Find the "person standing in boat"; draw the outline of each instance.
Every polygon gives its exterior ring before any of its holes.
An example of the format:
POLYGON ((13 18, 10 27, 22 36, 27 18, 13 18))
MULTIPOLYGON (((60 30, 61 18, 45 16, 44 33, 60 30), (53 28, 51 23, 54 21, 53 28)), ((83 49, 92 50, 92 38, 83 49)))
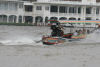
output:
POLYGON ((74 33, 73 30, 73 24, 71 23, 70 33, 74 33))
POLYGON ((63 36, 64 32, 63 30, 66 30, 63 28, 63 26, 61 26, 59 22, 56 23, 56 27, 57 27, 57 33, 56 36, 63 36), (63 30, 62 29, 63 29, 63 30))
POLYGON ((82 34, 86 34, 86 29, 83 28, 82 34))
POLYGON ((87 34, 90 34, 90 32, 91 31, 87 30, 87 34))

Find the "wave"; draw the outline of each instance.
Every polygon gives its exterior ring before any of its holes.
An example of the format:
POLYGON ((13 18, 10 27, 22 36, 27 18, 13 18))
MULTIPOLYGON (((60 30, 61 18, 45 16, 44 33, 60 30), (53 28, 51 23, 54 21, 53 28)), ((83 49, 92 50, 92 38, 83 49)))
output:
POLYGON ((95 30, 92 34, 91 34, 84 39, 79 42, 82 43, 100 43, 100 29, 95 30))
POLYGON ((35 42, 41 40, 41 38, 40 37, 36 38, 38 37, 30 38, 25 37, 21 37, 19 38, 13 39, 1 40, 0 43, 2 43, 4 45, 32 45, 36 46, 40 45, 41 47, 43 45, 42 42, 37 43, 35 42))

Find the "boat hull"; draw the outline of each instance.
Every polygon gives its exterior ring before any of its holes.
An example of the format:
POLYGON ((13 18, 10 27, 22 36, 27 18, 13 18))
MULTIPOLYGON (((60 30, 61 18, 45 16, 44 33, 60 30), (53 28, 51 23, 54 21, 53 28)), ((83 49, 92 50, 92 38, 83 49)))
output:
POLYGON ((82 34, 84 35, 72 36, 70 40, 69 38, 68 41, 72 42, 73 41, 80 41, 80 40, 85 38, 89 35, 91 34, 82 34))
POLYGON ((46 36, 48 37, 44 36, 43 35, 42 40, 43 44, 48 45, 52 45, 60 43, 65 43, 66 41, 66 39, 61 37, 50 37, 46 36))
POLYGON ((66 33, 68 34, 64 34, 63 37, 63 38, 67 38, 71 39, 71 38, 73 35, 73 33, 66 33))
POLYGON ((81 35, 75 36, 74 37, 72 33, 67 33, 69 34, 64 34, 63 37, 55 37, 43 36, 42 39, 43 44, 48 45, 52 45, 60 43, 64 43, 68 41, 65 40, 71 41, 69 42, 76 41, 80 41, 80 40, 85 38, 88 34, 81 35))

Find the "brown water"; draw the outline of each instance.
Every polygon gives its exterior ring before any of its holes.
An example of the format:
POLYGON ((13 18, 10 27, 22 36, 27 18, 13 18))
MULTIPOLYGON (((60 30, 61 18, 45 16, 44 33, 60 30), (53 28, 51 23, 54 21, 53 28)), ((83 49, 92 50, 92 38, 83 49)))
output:
MULTIPOLYGON (((100 67, 100 35, 99 30, 98 30, 86 38, 80 41, 76 42, 68 42, 60 44, 48 46, 44 45, 41 43, 36 43, 35 40, 41 40, 42 35, 50 35, 51 30, 50 29, 49 27, 45 27, 29 26, 0 26, 0 67, 100 67), (10 46, 5 46, 8 45, 10 46)), ((69 30, 70 29, 66 28, 65 33, 69 32, 69 30)), ((91 28, 90 30, 92 30, 91 28)))
MULTIPOLYGON (((0 41, 1 45, 43 45, 41 41, 41 43, 37 43, 35 42, 41 40, 41 37, 44 35, 50 35, 51 34, 51 30, 50 27, 45 26, 47 27, 41 26, 9 26, 4 25, 0 26, 0 41)), ((82 44, 86 43, 91 44, 91 42, 92 40, 93 43, 92 44, 95 43, 99 43, 99 38, 100 40, 99 35, 100 34, 95 33, 85 39, 79 42, 73 42, 69 43, 71 42, 66 42, 65 45, 66 43, 71 44, 82 44), (98 40, 96 39, 98 36, 98 40)), ((64 28, 67 29, 63 31, 66 33, 70 32, 70 28, 64 28)), ((83 28, 74 28, 74 30, 78 29, 78 30, 83 28)), ((93 30, 93 28, 89 29, 92 30, 93 30)))

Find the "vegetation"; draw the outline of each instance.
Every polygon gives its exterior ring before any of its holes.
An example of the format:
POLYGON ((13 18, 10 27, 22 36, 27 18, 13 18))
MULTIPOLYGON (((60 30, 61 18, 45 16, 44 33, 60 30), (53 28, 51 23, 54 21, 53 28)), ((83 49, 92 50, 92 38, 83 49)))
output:
POLYGON ((0 23, 0 25, 10 25, 21 26, 34 26, 32 24, 24 23, 0 23))

